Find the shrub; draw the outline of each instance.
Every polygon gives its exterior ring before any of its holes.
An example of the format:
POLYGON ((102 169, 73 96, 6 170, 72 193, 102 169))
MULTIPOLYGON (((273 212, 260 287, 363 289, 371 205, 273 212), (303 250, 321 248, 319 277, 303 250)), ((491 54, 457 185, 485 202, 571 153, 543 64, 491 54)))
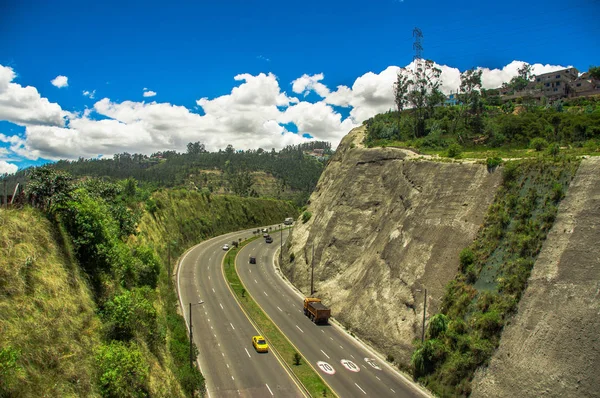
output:
POLYGON ((105 304, 101 314, 103 319, 106 323, 108 334, 110 338, 118 340, 128 340, 133 338, 137 334, 145 338, 148 343, 153 343, 157 335, 156 311, 151 303, 146 296, 150 294, 150 290, 147 288, 126 290, 121 294, 114 297, 105 304))
POLYGON ((560 148, 558 144, 556 143, 554 143, 549 146, 548 147, 546 151, 548 155, 550 155, 554 157, 557 157, 560 152, 560 148))
POLYGON ((494 169, 502 163, 502 158, 498 157, 488 157, 486 161, 487 166, 488 170, 492 170, 494 169))
POLYGON ((297 352, 295 352, 293 356, 293 362, 295 366, 299 366, 301 363, 301 355, 297 352))
POLYGON ((536 137, 530 141, 530 148, 534 149, 536 152, 540 152, 548 147, 548 143, 545 139, 540 137, 536 137))
POLYGON ((312 215, 312 213, 308 211, 304 211, 302 215, 302 222, 305 223, 309 221, 312 215))
POLYGON ((387 354, 386 359, 386 361, 392 363, 394 362, 394 358, 391 354, 387 354))
POLYGON ((0 380, 3 380, 0 384, 0 396, 12 396, 11 389, 13 385, 17 383, 18 376, 23 370, 19 365, 20 352, 12 347, 8 346, 0 349, 0 380))
POLYGON ((448 325, 449 319, 446 315, 442 314, 436 314, 429 320, 428 332, 430 338, 435 339, 446 332, 448 325))
POLYGON ((475 257, 474 253, 473 252, 470 248, 464 248, 460 253, 459 257, 462 270, 465 271, 470 265, 474 263, 475 257))
POLYGON ((155 253, 152 249, 146 246, 138 246, 134 252, 134 256, 138 261, 135 262, 134 269, 136 284, 138 287, 147 286, 153 289, 156 288, 160 271, 160 262, 155 253))
POLYGON ((290 261, 290 262, 294 262, 295 258, 295 254, 292 252, 291 252, 289 257, 290 261))
POLYGON ((455 143, 449 146, 447 153, 447 157, 452 158, 459 158, 462 152, 462 148, 459 144, 455 143))
POLYGON ((139 348, 133 343, 127 344, 118 341, 114 341, 107 345, 103 345, 96 351, 96 362, 99 380, 100 392, 103 397, 131 397, 133 398, 150 396, 147 383, 149 372, 149 368, 139 348))

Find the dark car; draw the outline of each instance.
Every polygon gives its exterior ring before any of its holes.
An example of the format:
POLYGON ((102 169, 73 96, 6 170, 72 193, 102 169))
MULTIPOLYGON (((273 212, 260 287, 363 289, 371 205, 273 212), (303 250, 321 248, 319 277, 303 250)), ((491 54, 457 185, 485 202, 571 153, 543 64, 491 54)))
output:
POLYGON ((252 264, 256 264, 256 257, 252 256, 250 256, 249 259, 249 263, 252 264))
POLYGON ((267 236, 265 239, 266 244, 267 243, 271 243, 273 242, 273 238, 271 236, 267 236))

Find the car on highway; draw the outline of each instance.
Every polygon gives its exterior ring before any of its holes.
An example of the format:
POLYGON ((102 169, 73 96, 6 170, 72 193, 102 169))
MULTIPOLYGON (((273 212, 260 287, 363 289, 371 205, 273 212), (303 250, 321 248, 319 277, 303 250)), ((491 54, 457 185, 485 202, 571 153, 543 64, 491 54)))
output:
POLYGON ((257 352, 268 352, 268 345, 266 341, 263 336, 259 335, 252 337, 252 342, 253 346, 257 352))
POLYGON ((224 244, 226 245, 223 245, 222 249, 227 251, 230 248, 228 244, 224 244))
POLYGON ((265 238, 269 237, 269 235, 266 231, 264 234, 263 232, 263 237, 265 238))
POLYGON ((266 244, 267 243, 271 243, 273 242, 273 238, 271 236, 267 236, 265 239, 266 244))
POLYGON ((256 257, 254 256, 250 256, 249 259, 249 263, 252 264, 256 264, 256 257))

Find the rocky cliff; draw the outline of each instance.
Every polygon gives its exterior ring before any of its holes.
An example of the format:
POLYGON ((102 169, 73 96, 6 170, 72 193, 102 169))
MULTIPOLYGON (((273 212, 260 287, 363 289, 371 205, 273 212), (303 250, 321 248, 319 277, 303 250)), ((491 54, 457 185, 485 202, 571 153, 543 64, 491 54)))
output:
POLYGON ((412 340, 420 337, 424 288, 428 291, 427 312, 432 313, 437 310, 446 285, 456 275, 460 251, 473 240, 493 199, 501 179, 500 173, 490 173, 485 165, 435 162, 427 161, 396 148, 366 148, 361 144, 365 133, 364 127, 359 127, 346 136, 324 172, 310 200, 308 211, 313 215, 305 224, 299 219, 284 250, 282 270, 291 281, 306 294, 310 294, 310 273, 313 262, 315 296, 321 297, 332 309, 333 316, 349 329, 404 366, 408 365, 413 348, 412 340))
POLYGON ((583 160, 559 209, 556 221, 547 238, 535 264, 528 282, 528 287, 520 302, 517 314, 509 325, 504 328, 500 345, 487 369, 480 369, 474 380, 472 397, 599 397, 600 375, 598 368, 600 361, 600 292, 600 227, 600 157, 583 160))

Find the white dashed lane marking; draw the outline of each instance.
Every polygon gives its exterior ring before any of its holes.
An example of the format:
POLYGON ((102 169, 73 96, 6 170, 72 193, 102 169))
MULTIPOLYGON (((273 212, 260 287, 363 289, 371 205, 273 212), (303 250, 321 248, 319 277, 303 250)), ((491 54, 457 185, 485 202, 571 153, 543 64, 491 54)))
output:
POLYGON ((355 384, 366 396, 367 393, 356 383, 355 384))
POLYGON ((248 357, 251 357, 247 349, 245 347, 246 354, 247 352, 248 357))
POLYGON ((297 325, 295 326, 303 333, 304 333, 302 329, 297 325))
POLYGON ((330 358, 322 349, 321 351, 329 360, 330 358))

